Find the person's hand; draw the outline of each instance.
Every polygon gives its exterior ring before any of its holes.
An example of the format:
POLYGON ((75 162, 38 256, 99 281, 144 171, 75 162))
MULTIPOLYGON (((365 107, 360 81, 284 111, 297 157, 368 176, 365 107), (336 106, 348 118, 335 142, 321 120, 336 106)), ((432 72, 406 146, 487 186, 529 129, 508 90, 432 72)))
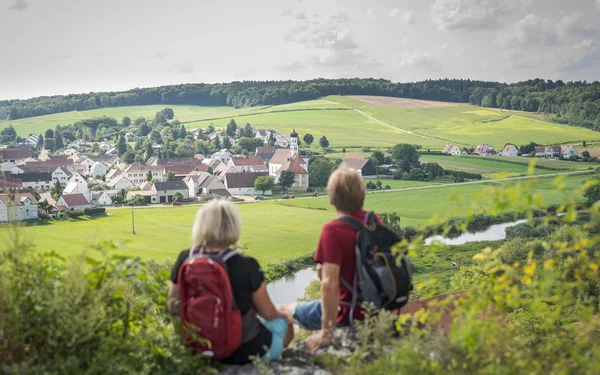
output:
POLYGON ((333 331, 327 332, 321 330, 308 338, 305 342, 305 355, 311 354, 315 352, 319 349, 327 345, 331 344, 333 335, 333 331))

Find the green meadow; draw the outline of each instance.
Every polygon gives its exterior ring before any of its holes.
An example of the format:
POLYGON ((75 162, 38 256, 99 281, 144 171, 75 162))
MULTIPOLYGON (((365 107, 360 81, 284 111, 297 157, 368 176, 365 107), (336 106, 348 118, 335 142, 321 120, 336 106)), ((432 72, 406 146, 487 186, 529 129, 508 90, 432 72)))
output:
MULTIPOLYGON (((478 173, 490 178, 519 176, 528 174, 529 164, 533 159, 521 157, 494 157, 460 156, 423 155, 420 160, 423 163, 437 163, 444 168, 447 169, 472 173, 478 173)), ((563 161, 535 159, 536 165, 535 174, 551 174, 563 171, 568 171, 581 170, 595 168, 596 164, 586 163, 578 163, 563 161)))
POLYGON ((385 106, 375 106, 353 98, 338 96, 330 96, 329 100, 361 110, 380 120, 397 127, 409 131, 460 145, 473 146, 483 143, 488 143, 500 150, 506 143, 512 143, 520 145, 533 141, 544 145, 578 143, 584 140, 591 141, 600 139, 600 133, 588 129, 556 124, 530 117, 521 115, 515 111, 507 112, 468 105, 464 105, 430 108, 409 108, 385 106))
POLYGON ((330 96, 323 99, 273 106, 265 106, 236 109, 231 107, 213 107, 170 105, 158 105, 106 108, 80 112, 76 111, 11 121, 0 121, 0 129, 12 123, 21 137, 33 133, 40 133, 59 124, 66 125, 80 120, 104 115, 120 119, 127 115, 132 119, 139 117, 152 118, 157 111, 165 107, 171 107, 175 112, 175 117, 189 129, 209 126, 224 127, 233 117, 239 125, 249 123, 259 128, 268 128, 287 134, 295 127, 300 134, 312 133, 315 138, 312 148, 319 149, 318 140, 323 135, 327 137, 333 149, 370 147, 385 148, 400 143, 420 144, 424 149, 441 150, 447 142, 453 142, 461 146, 475 146, 481 143, 490 143, 496 148, 501 148, 507 143, 523 144, 533 141, 543 144, 578 144, 583 140, 591 142, 600 140, 600 133, 582 128, 559 125, 538 119, 543 117, 512 111, 502 111, 467 105, 462 105, 427 108, 413 108, 372 105, 353 98, 340 96, 330 96), (355 108, 365 113, 357 112, 355 108))
MULTIPOLYGON (((18 231, 41 250, 48 251, 54 250, 65 256, 73 256, 86 251, 94 255, 93 247, 106 241, 116 243, 119 247, 113 252, 149 259, 173 259, 183 250, 189 246, 191 228, 198 206, 183 206, 179 207, 139 208, 134 210, 136 235, 131 234, 132 209, 109 209, 107 216, 66 221, 48 221, 41 224, 31 224, 18 227, 18 231)), ((238 205, 243 223, 241 243, 247 244, 249 253, 265 264, 292 259, 313 251, 317 243, 321 225, 336 217, 335 211, 329 206, 327 197, 301 199, 243 204, 238 205)), ((490 198, 486 192, 490 185, 499 183, 490 182, 485 184, 454 186, 443 186, 413 190, 371 193, 367 193, 366 208, 381 212, 396 212, 402 217, 402 225, 421 227, 427 225, 430 218, 463 215, 474 205, 480 204, 490 198)), ((543 195, 545 204, 555 203, 581 185, 588 176, 574 176, 567 178, 564 193, 552 191, 553 179, 539 179, 532 184, 532 188, 543 195)), ((6 226, 0 226, 0 243, 6 243, 13 229, 6 226)))

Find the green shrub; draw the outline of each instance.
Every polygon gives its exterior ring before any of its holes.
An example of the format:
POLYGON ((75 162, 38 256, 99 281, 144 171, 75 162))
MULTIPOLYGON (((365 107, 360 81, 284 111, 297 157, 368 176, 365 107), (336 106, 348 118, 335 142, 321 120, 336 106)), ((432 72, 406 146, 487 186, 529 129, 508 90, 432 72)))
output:
POLYGON ((105 260, 99 261, 85 255, 71 260, 62 259, 58 254, 36 251, 20 237, 17 229, 13 234, 12 241, 3 245, 0 256, 0 303, 1 308, 0 331, 0 364, 3 374, 154 374, 215 373, 207 361, 190 353, 181 343, 180 337, 175 333, 171 319, 165 312, 166 298, 165 284, 171 264, 144 263, 138 259, 104 255, 105 260))

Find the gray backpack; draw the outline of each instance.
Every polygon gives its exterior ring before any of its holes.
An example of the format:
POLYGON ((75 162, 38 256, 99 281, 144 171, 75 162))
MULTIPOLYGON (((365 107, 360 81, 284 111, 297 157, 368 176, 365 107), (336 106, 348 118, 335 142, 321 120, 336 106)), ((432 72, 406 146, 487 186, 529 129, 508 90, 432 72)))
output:
POLYGON ((363 223, 349 216, 341 216, 338 220, 357 229, 355 252, 356 262, 356 271, 352 282, 341 278, 342 285, 352 292, 352 303, 343 303, 350 306, 350 321, 352 322, 354 309, 363 302, 374 304, 376 308, 391 310, 398 310, 408 302, 409 292, 413 289, 412 280, 412 274, 414 267, 407 254, 393 254, 391 250, 394 245, 400 242, 400 238, 385 226, 378 224, 377 218, 373 212, 368 212, 363 223))

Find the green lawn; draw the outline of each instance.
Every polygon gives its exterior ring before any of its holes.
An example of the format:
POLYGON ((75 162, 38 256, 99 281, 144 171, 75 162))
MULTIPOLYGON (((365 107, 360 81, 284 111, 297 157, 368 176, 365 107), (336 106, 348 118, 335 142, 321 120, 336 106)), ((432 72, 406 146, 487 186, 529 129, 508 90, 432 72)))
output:
MULTIPOLYGON (((27 225, 17 229, 43 251, 54 250, 66 256, 72 256, 91 249, 93 245, 109 240, 121 245, 115 252, 139 256, 145 259, 156 259, 173 258, 182 250, 189 246, 191 225, 198 207, 182 206, 162 208, 139 208, 135 210, 136 236, 131 234, 131 209, 110 209, 106 217, 76 220, 68 222, 45 222, 40 225, 27 225)), ((327 197, 320 197, 283 201, 251 203, 238 205, 243 221, 242 243, 247 243, 249 252, 264 264, 290 259, 313 251, 317 243, 321 225, 337 216, 329 205, 327 197)), ((369 193, 366 200, 366 208, 381 212, 397 212, 401 216, 403 225, 420 226, 427 225, 430 218, 436 216, 440 217, 451 211, 455 215, 464 214, 474 201, 473 196, 485 189, 485 185, 442 186, 434 188, 393 192, 369 193)), ((544 179, 535 183, 536 191, 543 192, 547 204, 557 203, 563 194, 550 191, 553 179, 544 179)), ((567 192, 581 185, 586 176, 567 178, 567 192)), ((10 231, 7 226, 0 226, 0 243, 6 243, 10 231)))
POLYGON ((339 96, 332 96, 325 99, 360 109, 378 119, 402 129, 461 145, 475 146, 482 143, 488 143, 500 149, 507 143, 512 143, 520 145, 533 141, 542 144, 558 144, 577 143, 583 140, 600 140, 600 133, 583 128, 560 125, 521 115, 517 111, 506 112, 467 105, 432 108, 407 108, 380 106, 374 106, 355 99, 339 96))

